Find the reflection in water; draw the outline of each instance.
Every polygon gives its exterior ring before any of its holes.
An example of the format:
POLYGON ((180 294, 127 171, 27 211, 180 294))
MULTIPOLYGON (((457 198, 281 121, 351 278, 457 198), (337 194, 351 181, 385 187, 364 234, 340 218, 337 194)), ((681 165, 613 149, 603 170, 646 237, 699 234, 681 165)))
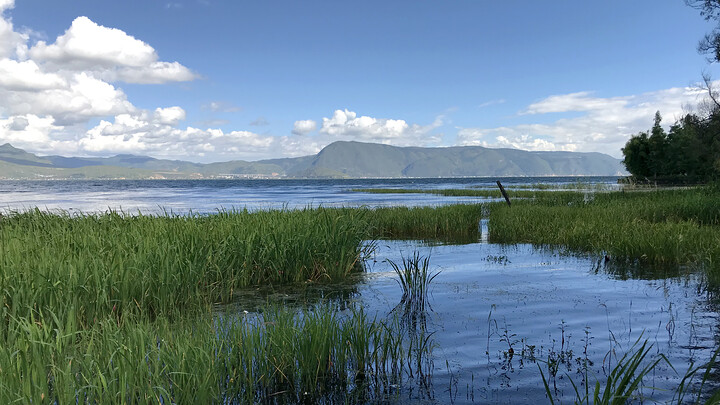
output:
MULTIPOLYGON (((236 304, 249 310, 268 301, 274 301, 302 306, 328 301, 346 315, 354 305, 382 320, 394 319, 403 334, 402 351, 419 363, 407 364, 400 387, 389 386, 394 402, 428 401, 464 403, 524 403, 547 400, 539 369, 543 371, 556 399, 571 401, 576 396, 571 380, 584 390, 586 376, 591 391, 597 379, 602 384, 619 359, 640 339, 653 345, 649 356, 665 355, 678 372, 662 362, 645 379, 642 394, 652 401, 669 401, 689 364, 698 365, 707 361, 718 344, 719 328, 716 295, 708 285, 702 273, 690 268, 661 269, 663 277, 640 265, 633 266, 584 255, 569 255, 525 245, 506 246, 484 243, 446 245, 409 241, 379 241, 373 259, 366 262, 367 272, 345 287, 307 286, 299 294, 290 290, 273 290, 269 295, 257 290, 245 304, 236 304), (415 253, 430 258, 431 271, 442 273, 429 285, 426 306, 418 313, 408 308, 389 259, 397 263, 415 253), (413 352, 428 355, 412 357, 413 352)), ((706 383, 718 388, 718 375, 715 369, 706 383)))

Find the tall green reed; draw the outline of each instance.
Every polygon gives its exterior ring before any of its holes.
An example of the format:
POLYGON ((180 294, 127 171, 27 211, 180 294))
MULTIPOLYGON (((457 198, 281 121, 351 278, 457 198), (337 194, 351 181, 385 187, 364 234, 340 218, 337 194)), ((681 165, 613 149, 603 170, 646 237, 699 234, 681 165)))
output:
POLYGON ((142 314, 150 319, 231 300, 236 289, 258 284, 340 280, 360 268, 366 248, 362 243, 369 235, 364 211, 316 209, 312 210, 256 212, 224 211, 208 216, 161 216, 127 215, 115 212, 95 215, 51 214, 37 210, 5 216, 0 221, 0 292, 3 305, 0 314, 7 321, 9 316, 23 317, 50 309, 64 320, 71 313, 80 325, 87 327, 109 315, 121 320, 126 314, 142 314))

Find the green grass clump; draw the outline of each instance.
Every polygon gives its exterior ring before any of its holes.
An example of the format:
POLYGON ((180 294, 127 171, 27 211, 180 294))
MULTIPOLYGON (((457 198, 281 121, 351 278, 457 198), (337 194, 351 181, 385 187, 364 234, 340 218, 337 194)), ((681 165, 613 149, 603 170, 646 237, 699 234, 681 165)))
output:
POLYGON ((405 311, 411 313, 421 313, 425 311, 429 291, 430 283, 440 274, 429 269, 429 257, 422 257, 416 252, 412 257, 402 258, 402 264, 399 265, 388 259, 389 264, 398 276, 397 280, 403 291, 401 301, 401 305, 405 306, 405 311))
POLYGON ((519 201, 510 208, 497 203, 490 207, 489 224, 490 240, 501 243, 532 243, 608 255, 614 260, 626 260, 660 264, 705 264, 713 273, 720 269, 720 207, 717 203, 720 193, 709 189, 700 189, 651 191, 645 192, 616 192, 591 194, 577 193, 538 193, 536 199, 519 201))
POLYGON ((364 211, 318 209, 314 210, 257 212, 229 211, 207 216, 165 216, 125 215, 113 212, 95 215, 56 215, 36 210, 2 217, 0 221, 0 316, 7 321, 11 317, 26 317, 51 309, 60 319, 74 318, 83 328, 109 316, 120 319, 127 314, 141 315, 152 319, 231 300, 236 289, 259 284, 339 280, 359 269, 364 252, 362 242, 369 236, 364 211))
POLYGON ((483 215, 483 206, 475 204, 476 205, 450 205, 438 207, 405 207, 377 208, 368 212, 368 220, 372 228, 371 234, 376 238, 397 239, 414 239, 460 241, 469 243, 477 241, 479 237, 479 222, 483 215))
POLYGON ((412 343, 407 343, 398 319, 382 321, 369 318, 359 309, 344 317, 323 306, 298 314, 287 309, 269 308, 256 318, 230 318, 211 315, 215 304, 231 302, 237 290, 256 285, 339 281, 362 268, 362 260, 370 248, 366 241, 403 230, 408 237, 452 237, 455 233, 472 234, 467 220, 477 229, 477 207, 409 211, 405 209, 309 209, 293 211, 222 211, 212 215, 162 216, 130 215, 114 212, 91 215, 53 214, 37 210, 0 216, 0 403, 189 403, 312 402, 314 397, 353 402, 351 395, 384 395, 422 360, 409 357, 425 355, 412 343), (402 220, 391 219, 398 212, 402 220))
POLYGON ((361 392, 369 398, 382 398, 388 390, 388 385, 401 383, 414 353, 406 350, 396 321, 371 319, 358 310, 344 317, 325 304, 296 314, 284 308, 270 307, 256 317, 212 317, 189 318, 171 323, 163 318, 154 321, 140 320, 119 325, 111 320, 102 321, 94 328, 83 330, 68 328, 53 317, 19 320, 11 325, 0 348, 0 403, 255 403, 276 400, 293 403, 314 401, 329 397, 344 397, 351 402, 351 390, 361 392))

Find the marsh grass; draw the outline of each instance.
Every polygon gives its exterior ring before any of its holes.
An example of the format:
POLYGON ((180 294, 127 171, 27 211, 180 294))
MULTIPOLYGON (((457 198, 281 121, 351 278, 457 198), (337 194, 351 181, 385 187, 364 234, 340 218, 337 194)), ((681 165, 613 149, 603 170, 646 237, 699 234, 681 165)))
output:
POLYGON ((423 257, 417 251, 410 257, 403 257, 400 265, 391 260, 387 260, 393 270, 398 276, 396 280, 402 289, 403 294, 399 305, 403 306, 406 313, 415 314, 423 314, 426 310, 428 303, 428 296, 431 283, 441 272, 430 270, 430 260, 429 256, 423 257))
POLYGON ((640 262, 659 264, 687 264, 705 267, 711 279, 716 278, 720 269, 720 207, 717 203, 720 193, 711 189, 700 188, 685 190, 669 190, 642 192, 619 192, 588 194, 578 193, 541 193, 533 200, 520 201, 510 208, 494 203, 489 210, 489 240, 498 243, 530 243, 606 255, 611 261, 640 262))
POLYGON ((574 182, 557 184, 559 183, 544 183, 524 184, 510 185, 506 188, 513 189, 543 190, 589 190, 600 191, 613 189, 610 185, 605 183, 594 183, 582 181, 578 181, 574 182))
POLYGON ((310 209, 293 211, 221 211, 212 215, 128 215, 118 211, 101 214, 56 214, 36 210, 0 216, 0 403, 193 403, 314 402, 313 398, 352 403, 385 396, 429 358, 422 352, 431 345, 413 343, 397 315, 385 320, 371 319, 358 309, 345 316, 327 304, 300 311, 276 307, 263 308, 261 315, 233 317, 213 315, 213 307, 233 300, 236 292, 249 286, 334 282, 362 269, 362 260, 374 245, 366 240, 403 231, 409 238, 455 236, 457 224, 463 224, 460 235, 474 234, 468 220, 477 228, 477 207, 431 210, 310 209), (392 219, 396 211, 404 220, 392 219))
POLYGON ((360 309, 353 309, 348 315, 341 315, 329 306, 322 305, 296 313, 280 307, 268 307, 256 317, 201 317, 172 322, 165 320, 125 322, 122 326, 108 319, 89 330, 69 331, 55 318, 38 318, 15 322, 0 350, 0 403, 252 403, 274 401, 295 403, 345 397, 338 402, 354 402, 351 394, 381 400, 387 396, 392 384, 397 385, 414 373, 414 367, 428 360, 422 348, 411 349, 396 318, 381 320, 370 318, 360 309))
POLYGON ((121 321, 126 314, 140 315, 150 319, 205 307, 213 303, 230 301, 237 289, 252 285, 294 283, 309 281, 337 281, 361 269, 369 228, 364 211, 318 209, 313 210, 256 212, 224 211, 208 216, 161 216, 127 215, 115 212, 95 215, 50 214, 38 210, 1 217, 0 226, 0 283, 2 298, 1 317, 7 321, 11 317, 24 317, 50 309, 59 317, 86 327, 109 316, 121 321))
POLYGON ((479 222, 483 215, 483 206, 476 204, 469 205, 459 204, 436 207, 403 207, 381 208, 370 210, 367 215, 374 237, 386 239, 406 239, 437 240, 460 243, 476 243, 480 236, 479 227, 479 222))

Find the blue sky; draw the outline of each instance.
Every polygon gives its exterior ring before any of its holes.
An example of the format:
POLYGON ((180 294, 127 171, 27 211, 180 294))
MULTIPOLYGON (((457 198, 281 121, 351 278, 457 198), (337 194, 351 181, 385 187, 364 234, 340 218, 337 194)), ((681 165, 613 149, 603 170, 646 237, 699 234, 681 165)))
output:
POLYGON ((407 146, 474 145, 542 150, 600 151, 620 158, 620 149, 631 135, 648 128, 657 109, 667 126, 701 100, 703 94, 692 87, 704 70, 713 73, 718 69, 695 51, 698 40, 714 27, 681 0, 579 2, 561 1, 236 1, 202 0, 88 1, 0 0, 0 140, 39 154, 99 156, 127 153, 205 162, 238 159, 250 160, 311 154, 337 139, 407 146))

